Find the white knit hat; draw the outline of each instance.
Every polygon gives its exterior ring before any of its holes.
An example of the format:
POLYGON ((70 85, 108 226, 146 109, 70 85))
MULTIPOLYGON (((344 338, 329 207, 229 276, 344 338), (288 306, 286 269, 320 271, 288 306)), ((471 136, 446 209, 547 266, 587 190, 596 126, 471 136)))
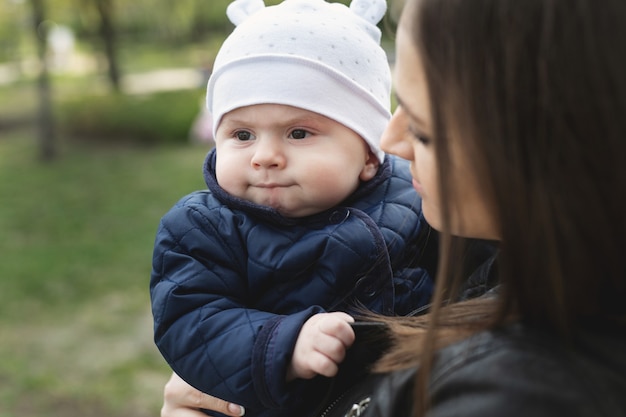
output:
POLYGON ((216 58, 208 84, 207 105, 213 117, 214 135, 224 114, 237 108, 257 104, 282 104, 301 108, 324 115, 353 130, 365 140, 381 162, 385 156, 379 146, 381 136, 390 118, 390 95, 391 77, 386 54, 380 45, 381 33, 376 25, 386 13, 386 0, 352 0, 349 8, 341 3, 329 3, 323 0, 286 0, 281 4, 265 7, 263 0, 236 0, 227 8, 227 16, 237 26, 223 44, 216 58))

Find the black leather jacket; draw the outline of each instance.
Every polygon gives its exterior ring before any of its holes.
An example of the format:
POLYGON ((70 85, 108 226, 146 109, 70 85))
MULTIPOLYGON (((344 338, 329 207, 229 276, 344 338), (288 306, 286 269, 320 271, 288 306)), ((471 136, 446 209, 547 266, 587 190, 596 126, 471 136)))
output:
MULTIPOLYGON (((577 337, 567 345, 552 335, 536 331, 518 324, 501 329, 479 333, 467 339, 442 349, 434 363, 430 386, 431 403, 427 417, 626 417, 626 326, 599 321, 580 330, 577 337)), ((360 375, 360 382, 336 396, 318 415, 324 417, 408 417, 413 415, 414 381, 419 367, 386 374, 360 375)), ((468 280, 460 298, 464 299, 497 294, 494 255, 488 261, 483 263, 468 280)))
MULTIPOLYGON (((626 416, 626 332, 623 327, 619 328, 606 325, 582 332, 580 337, 567 346, 549 335, 530 331, 519 324, 501 330, 480 333, 468 339, 443 349, 434 365, 431 383, 431 405, 428 417, 556 417, 563 416, 574 417, 626 416)), ((365 417, 399 417, 412 415, 413 384, 416 368, 377 376, 367 384, 370 394, 351 400, 363 412, 351 414, 365 417)))

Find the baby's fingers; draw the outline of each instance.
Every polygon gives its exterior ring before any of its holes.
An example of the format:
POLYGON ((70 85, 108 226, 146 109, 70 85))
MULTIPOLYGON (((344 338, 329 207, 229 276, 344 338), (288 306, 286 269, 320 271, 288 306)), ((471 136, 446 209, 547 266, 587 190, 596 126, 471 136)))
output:
POLYGON ((339 340, 343 345, 346 348, 352 345, 355 339, 354 331, 349 323, 353 322, 355 320, 346 313, 337 312, 335 313, 328 313, 318 324, 319 331, 326 335, 327 335, 339 340))
POLYGON ((331 358, 325 354, 318 351, 314 351, 311 355, 309 359, 309 365, 311 370, 316 374, 322 375, 328 377, 332 377, 336 375, 338 371, 338 363, 341 361, 336 361, 331 358))

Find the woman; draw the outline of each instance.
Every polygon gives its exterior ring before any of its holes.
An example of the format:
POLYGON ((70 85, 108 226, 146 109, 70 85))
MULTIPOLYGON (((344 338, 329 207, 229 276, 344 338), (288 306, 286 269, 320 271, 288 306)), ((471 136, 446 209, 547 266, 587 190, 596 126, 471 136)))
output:
MULTIPOLYGON (((408 0, 397 33, 396 89, 400 104, 383 139, 383 150, 410 160, 415 188, 422 197, 423 211, 430 224, 441 232, 441 252, 436 293, 430 315, 409 319, 385 319, 393 329, 394 345, 378 365, 378 371, 385 372, 367 398, 364 416, 621 416, 626 415, 626 266, 622 244, 626 232, 626 38, 626 2, 618 0, 408 0), (460 243, 452 235, 498 241, 497 269, 501 285, 496 295, 448 304, 461 284, 457 270, 460 243)), ((177 412, 191 412, 181 406, 177 412)), ((175 412, 163 416, 184 416, 175 412)))
POLYGON ((621 0, 413 0, 406 5, 397 34, 396 85, 400 106, 383 139, 384 149, 412 161, 411 170, 427 221, 444 236, 434 306, 442 306, 446 288, 457 286, 453 235, 498 240, 498 272, 501 285, 497 296, 436 308, 426 320, 395 325, 396 347, 378 364, 378 370, 389 371, 420 367, 396 372, 385 378, 372 397, 366 416, 426 415, 431 416, 483 416, 626 415, 626 304, 626 266, 620 237, 626 233, 626 204, 623 194, 626 189, 626 29, 626 4, 621 0))

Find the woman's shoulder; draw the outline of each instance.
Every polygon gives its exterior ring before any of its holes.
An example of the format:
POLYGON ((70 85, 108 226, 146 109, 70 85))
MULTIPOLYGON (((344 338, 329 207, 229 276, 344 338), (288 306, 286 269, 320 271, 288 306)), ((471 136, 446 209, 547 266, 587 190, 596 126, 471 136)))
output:
MULTIPOLYGON (((581 416, 607 416, 626 415, 626 337, 623 332, 613 332, 609 330, 585 332, 572 344, 564 344, 551 336, 538 332, 529 331, 520 326, 512 326, 504 329, 483 332, 446 348, 441 351, 434 365, 430 388, 432 397, 429 417, 460 416, 551 416, 558 415, 581 416)), ((419 371, 414 369, 390 374, 377 390, 376 396, 384 400, 373 398, 371 415, 402 415, 402 409, 411 408, 406 396, 412 397, 413 375, 419 371), (382 401, 386 406, 381 409, 375 404, 382 401)))
POLYGON ((482 416, 499 414, 504 410, 510 415, 540 416, 565 415, 595 416, 608 415, 626 415, 626 399, 623 394, 626 390, 626 339, 623 332, 599 331, 586 331, 567 344, 548 334, 527 329, 518 325, 503 329, 480 333, 471 338, 443 350, 435 366, 432 381, 433 405, 433 416, 446 416, 450 408, 461 410, 477 408, 482 416))

